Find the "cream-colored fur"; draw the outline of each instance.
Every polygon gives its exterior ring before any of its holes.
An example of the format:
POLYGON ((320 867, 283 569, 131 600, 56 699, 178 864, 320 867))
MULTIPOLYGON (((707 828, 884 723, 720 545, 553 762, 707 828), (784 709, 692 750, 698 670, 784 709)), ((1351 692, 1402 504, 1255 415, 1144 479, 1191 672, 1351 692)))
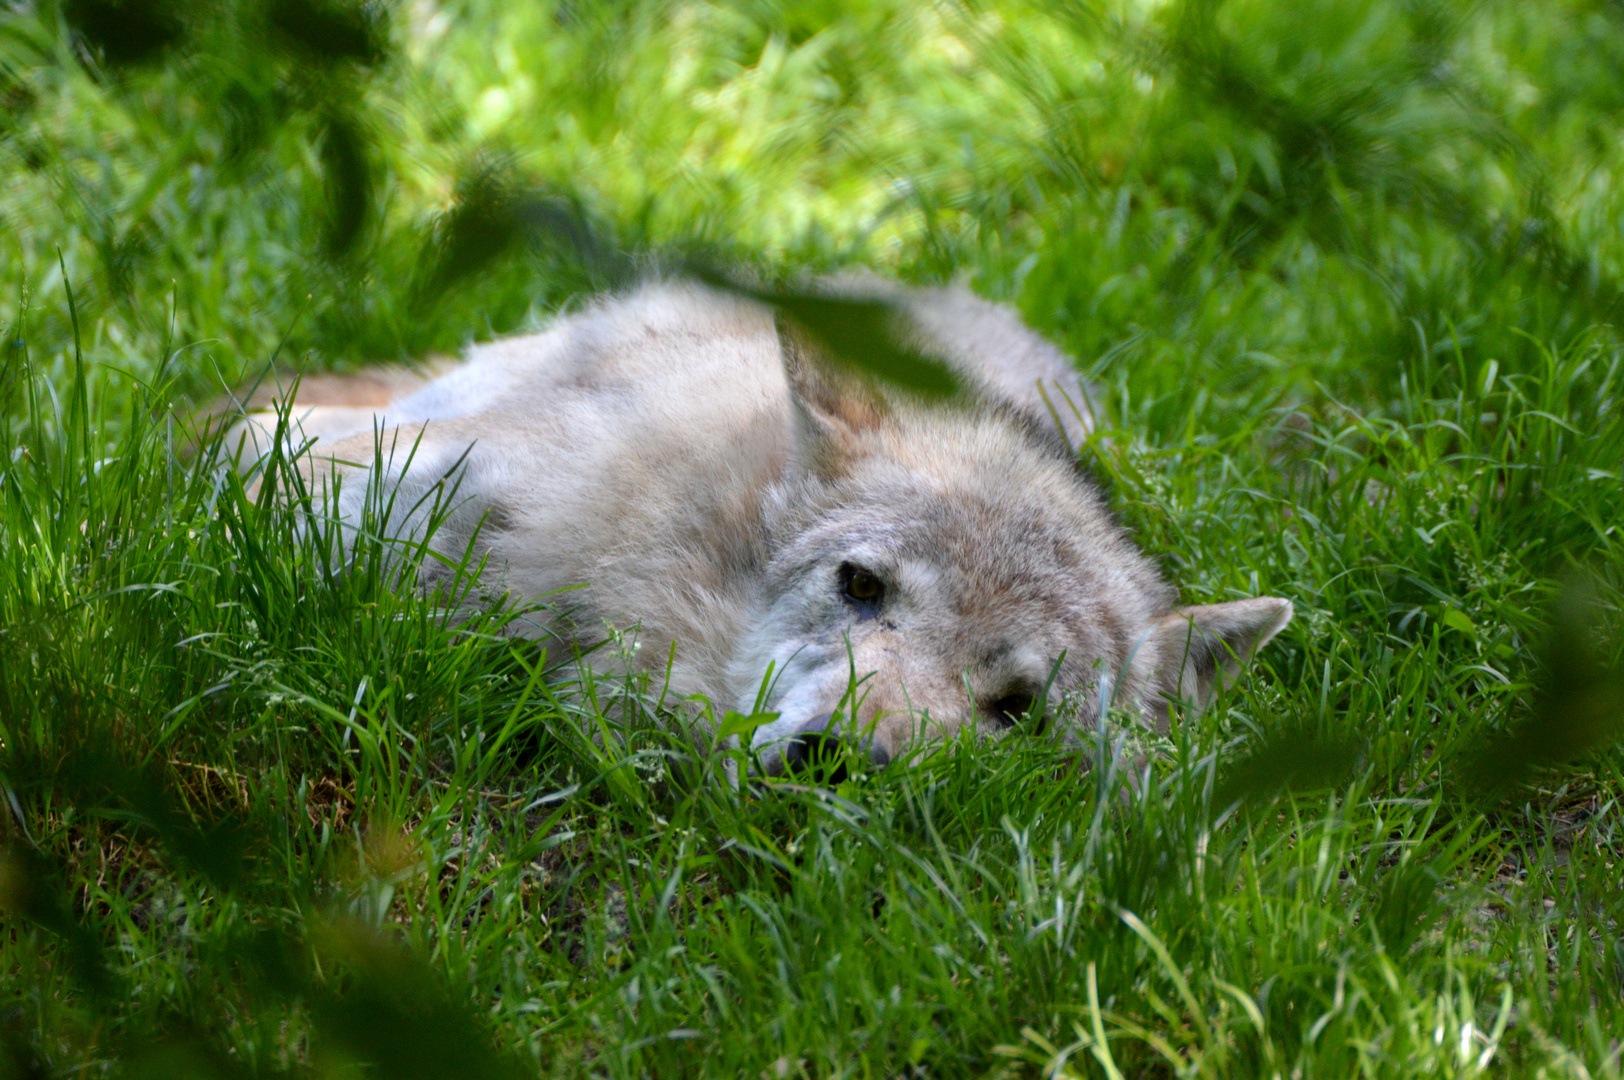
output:
MULTIPOLYGON (((528 628, 587 648, 612 630, 631 633, 637 645, 609 661, 669 679, 668 697, 700 696, 722 711, 750 712, 764 685, 771 719, 750 740, 768 771, 804 755, 809 742, 840 736, 885 762, 919 736, 949 734, 970 723, 993 735, 1021 730, 1020 706, 1046 688, 1072 724, 1085 728, 1112 702, 1164 723, 1169 699, 1204 704, 1214 688, 1291 619, 1292 604, 1277 597, 1175 610, 1175 594, 1112 519, 1097 492, 1078 472, 1071 451, 1092 425, 1091 399, 1067 358, 1008 312, 959 289, 910 290, 866 277, 830 283, 830 292, 884 299, 899 312, 898 336, 952 365, 973 391, 969 401, 930 408, 853 376, 820 355, 813 339, 752 300, 689 282, 654 282, 561 319, 543 332, 474 347, 463 364, 383 400, 290 406, 312 479, 327 486, 339 518, 359 523, 369 487, 395 497, 394 533, 422 530, 428 503, 454 483, 453 507, 431 544, 456 558, 472 543, 494 585, 527 598, 558 597, 528 628), (882 599, 869 606, 850 596, 859 570, 881 584, 882 599)), ((228 435, 252 454, 265 452, 274 420, 251 413, 228 435)))

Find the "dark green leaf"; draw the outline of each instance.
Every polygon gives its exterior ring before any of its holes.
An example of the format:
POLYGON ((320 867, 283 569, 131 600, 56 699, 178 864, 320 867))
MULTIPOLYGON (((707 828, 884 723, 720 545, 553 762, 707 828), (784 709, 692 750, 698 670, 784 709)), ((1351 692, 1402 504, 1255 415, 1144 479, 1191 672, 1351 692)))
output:
POLYGON ((371 170, 366 139, 359 125, 349 116, 338 114, 329 118, 323 130, 320 146, 327 200, 325 240, 329 253, 335 256, 348 255, 360 238, 369 217, 373 199, 371 170))
POLYGON ((1573 577, 1560 589, 1550 608, 1548 632, 1539 650, 1541 668, 1528 714, 1510 730, 1489 735, 1481 749, 1467 757, 1461 773, 1469 788, 1491 798, 1501 797, 1540 770, 1568 763, 1589 752, 1616 743, 1624 734, 1624 671, 1604 660, 1599 647, 1601 625, 1600 610, 1593 583, 1573 577))
POLYGON ((133 66, 154 61, 185 38, 185 25, 173 0, 67 0, 62 7, 63 17, 85 43, 107 64, 114 67, 133 66))
POLYGON ((745 295, 770 305, 805 329, 824 349, 830 358, 928 399, 946 399, 961 390, 960 379, 947 365, 906 345, 896 333, 898 314, 892 305, 880 300, 834 296, 811 288, 757 286, 743 283, 701 266, 694 272, 709 284, 745 295))
POLYGON ((365 65, 377 64, 387 56, 387 28, 381 8, 373 4, 346 2, 342 0, 274 0, 269 11, 270 24, 297 50, 325 62, 352 61, 365 65))
POLYGON ((1362 748, 1359 740, 1345 734, 1324 732, 1311 727, 1293 726, 1270 734, 1255 748, 1225 769, 1214 794, 1214 805, 1223 808, 1237 801, 1248 802, 1269 799, 1286 790, 1307 791, 1337 786, 1348 779, 1359 762, 1362 748))

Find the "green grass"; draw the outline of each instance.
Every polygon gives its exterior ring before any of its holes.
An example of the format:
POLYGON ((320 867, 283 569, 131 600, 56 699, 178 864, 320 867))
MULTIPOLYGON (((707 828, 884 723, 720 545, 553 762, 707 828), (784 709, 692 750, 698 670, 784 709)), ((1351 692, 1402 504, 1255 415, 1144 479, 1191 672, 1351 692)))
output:
POLYGON ((647 2, 402 4, 382 23, 300 39, 290 3, 132 6, 177 13, 185 38, 136 65, 74 41, 51 3, 11 5, 0 18, 0 322, 0 833, 0 1067, 20 1076, 1623 1076, 1624 997, 1620 590, 1624 590, 1623 205, 1624 12, 1596 2, 1268 0, 1150 4, 647 2), (362 544, 348 570, 292 498, 256 491, 191 449, 193 409, 272 364, 316 370, 423 355, 523 327, 644 262, 695 251, 783 270, 864 262, 913 281, 964 275, 983 294, 1013 302, 1109 390, 1109 429, 1085 454, 1121 518, 1194 603, 1267 593, 1293 598, 1299 617, 1215 707, 1136 759, 1104 742, 1082 760, 1041 740, 947 746, 833 789, 735 789, 655 707, 659 687, 562 681, 542 647, 502 635, 512 604, 453 619, 475 581, 426 597, 382 543, 362 544))

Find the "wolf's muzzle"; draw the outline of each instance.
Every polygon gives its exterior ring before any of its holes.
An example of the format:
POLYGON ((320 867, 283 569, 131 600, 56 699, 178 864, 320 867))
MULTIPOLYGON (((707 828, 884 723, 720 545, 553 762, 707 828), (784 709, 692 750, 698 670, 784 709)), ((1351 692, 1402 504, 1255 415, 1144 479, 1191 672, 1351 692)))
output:
POLYGON ((786 742, 781 753, 783 771, 792 773, 813 772, 825 783, 838 784, 848 777, 848 764, 865 758, 877 769, 890 761, 890 754, 870 738, 856 739, 828 731, 834 714, 825 713, 807 722, 786 742))

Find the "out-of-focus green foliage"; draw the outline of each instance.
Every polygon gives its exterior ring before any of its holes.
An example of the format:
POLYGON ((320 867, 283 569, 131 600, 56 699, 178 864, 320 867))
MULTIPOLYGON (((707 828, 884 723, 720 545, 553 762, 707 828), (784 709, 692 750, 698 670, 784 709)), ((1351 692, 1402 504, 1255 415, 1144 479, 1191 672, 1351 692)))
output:
POLYGON ((0 7, 0 362, 0 1075, 593 1076, 1620 1076, 1624 973, 1619 718, 1621 553, 1624 9, 1610 0, 1369 0, 556 2, 285 0, 12 0, 0 7), (1065 345, 1107 393, 1106 435, 1083 450, 1120 515, 1193 603, 1273 592, 1295 600, 1299 617, 1210 711, 1160 739, 1097 739, 1089 760, 1044 740, 954 745, 821 790, 799 783, 740 788, 655 706, 660 687, 563 677, 557 656, 503 633, 523 612, 482 595, 469 566, 428 594, 381 540, 341 558, 285 460, 267 462, 258 489, 192 443, 194 407, 274 366, 307 371, 423 356, 532 324, 580 295, 662 269, 706 267, 777 303, 834 351, 916 382, 931 373, 878 342, 882 312, 818 304, 795 275, 855 261, 912 281, 963 277, 1065 345))
MULTIPOLYGON (((0 209, 18 240, 8 293, 59 297, 58 246, 97 326, 109 303, 145 335, 111 351, 149 354, 171 320, 131 300, 173 291, 175 334, 230 343, 215 360, 229 381, 284 342, 333 362, 415 355, 518 324, 570 294, 614 280, 547 238, 560 226, 522 211, 560 201, 629 251, 695 244, 777 263, 865 262, 928 278, 968 271, 988 293, 1025 297, 1030 316, 1088 357, 1131 342, 1134 356, 1210 343, 1216 356, 1263 353, 1290 367, 1302 394, 1318 379, 1368 388, 1394 380, 1398 362, 1460 339, 1470 358, 1516 365, 1534 357, 1531 344, 1613 321, 1618 300, 1617 141, 1607 133, 1618 86, 1618 11, 1608 4, 1310 2, 919 6, 882 4, 413 4, 394 7, 266 0, 192 6, 175 0, 88 1, 14 9, 5 38, 8 192, 0 209), (108 42, 116 20, 144 29, 108 42), (1497 304, 1515 318, 1479 325, 1497 304)), ((67 338, 53 305, 42 305, 35 339, 55 346, 67 338)))

